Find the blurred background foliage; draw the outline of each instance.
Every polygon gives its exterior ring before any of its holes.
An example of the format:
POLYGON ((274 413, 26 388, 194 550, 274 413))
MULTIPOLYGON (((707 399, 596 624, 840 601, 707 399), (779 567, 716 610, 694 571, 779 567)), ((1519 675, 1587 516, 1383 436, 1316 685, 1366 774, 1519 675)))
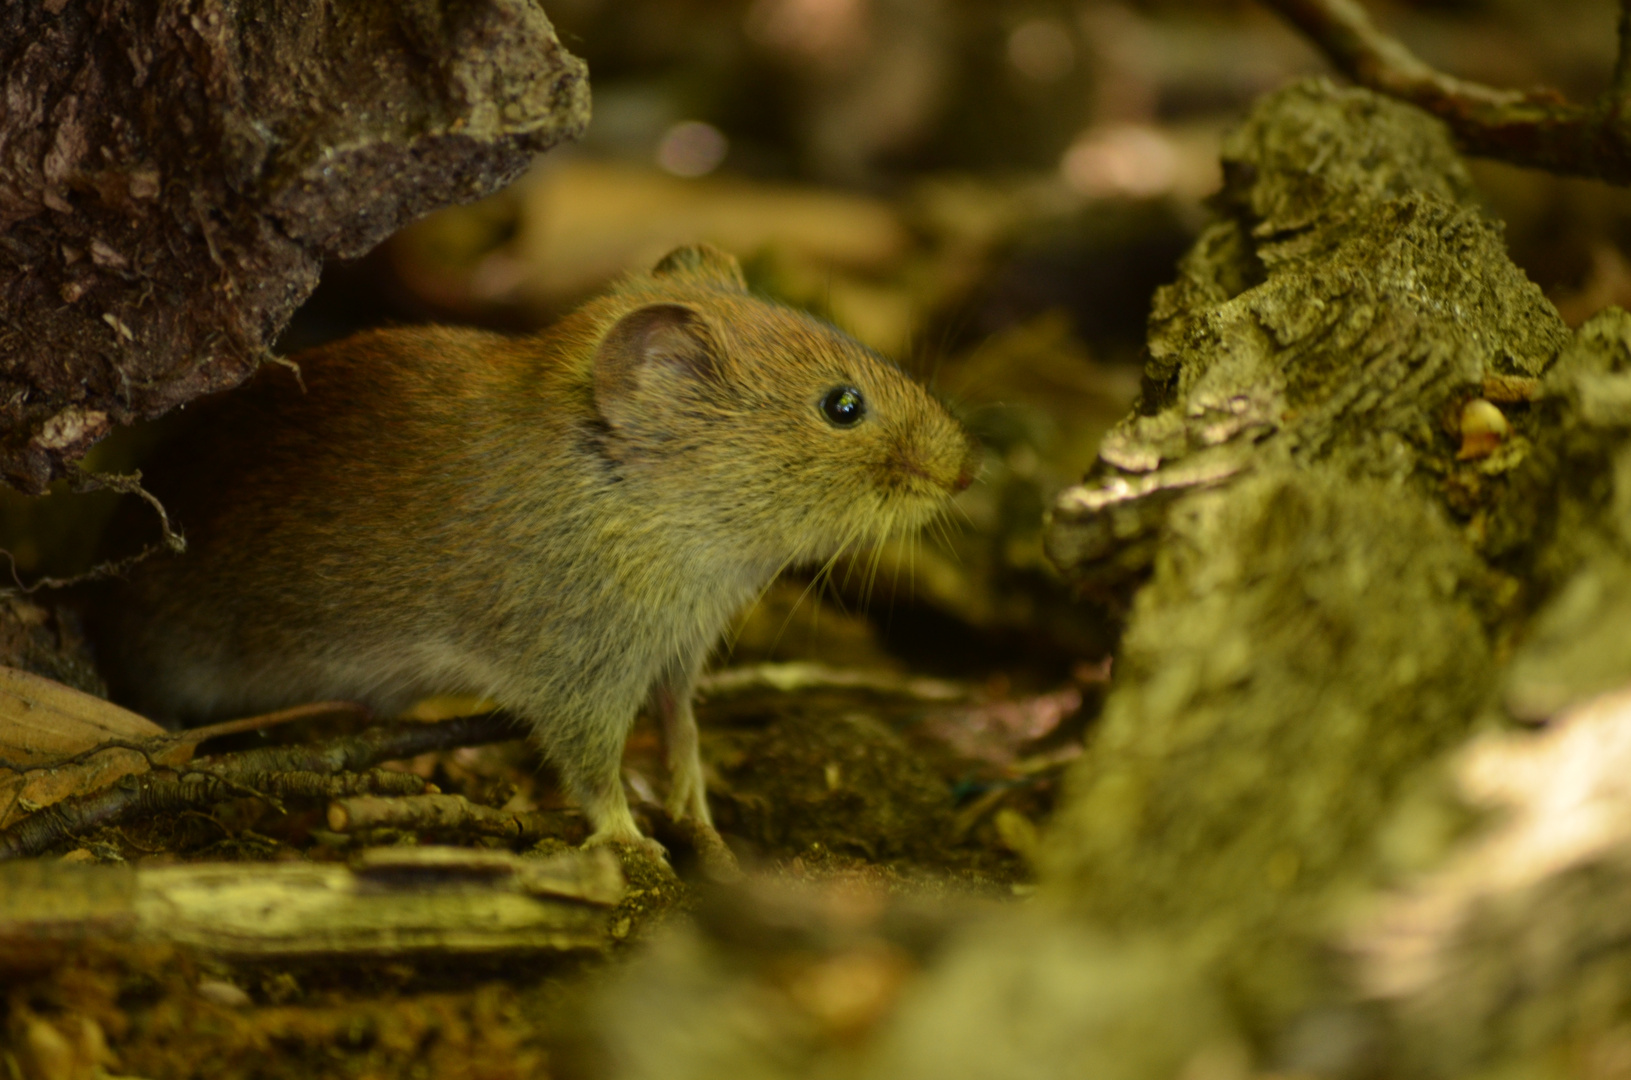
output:
MULTIPOLYGON (((836 569, 823 601, 800 602, 806 581, 779 586, 739 628, 740 658, 818 655, 1053 684, 1112 644, 1114 620, 1067 597, 1040 550, 1043 508, 1091 463, 1100 437, 1136 397, 1148 299, 1206 219, 1220 134, 1253 98, 1324 63, 1274 15, 1245 0, 552 0, 545 4, 565 43, 590 63, 595 118, 583 143, 548 154, 519 182, 490 200, 423 218, 358 262, 335 265, 279 343, 284 354, 381 322, 460 321, 520 332, 541 328, 619 274, 648 266, 674 245, 704 240, 739 254, 756 289, 821 314, 926 378, 966 419, 988 448, 982 477, 944 529, 836 569)), ((1614 51, 1613 0, 1375 0, 1374 17, 1441 69, 1497 86, 1551 85, 1584 99, 1607 81, 1614 51)), ((1576 324, 1604 305, 1631 302, 1631 195, 1602 185, 1481 163, 1475 170, 1492 215, 1506 221, 1513 256, 1576 324)), ((0 539, 24 578, 75 573, 94 562, 96 525, 112 504, 110 495, 26 497, 0 492, 0 539)), ((93 452, 89 469, 129 469, 163 430, 121 433, 93 452)))

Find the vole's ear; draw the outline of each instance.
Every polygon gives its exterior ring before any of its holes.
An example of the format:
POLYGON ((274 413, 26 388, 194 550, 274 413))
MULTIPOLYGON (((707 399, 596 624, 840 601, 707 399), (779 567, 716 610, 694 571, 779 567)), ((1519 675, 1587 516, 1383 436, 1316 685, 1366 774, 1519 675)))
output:
POLYGON ((677 304, 649 304, 621 318, 604 337, 594 356, 594 394, 597 408, 604 420, 616 427, 626 422, 636 407, 632 403, 642 388, 669 383, 713 380, 718 374, 718 351, 702 319, 692 308, 677 304))
POLYGON ((732 255, 706 244, 697 244, 677 248, 658 262, 651 272, 653 277, 687 278, 725 288, 746 291, 747 286, 738 260, 732 255))

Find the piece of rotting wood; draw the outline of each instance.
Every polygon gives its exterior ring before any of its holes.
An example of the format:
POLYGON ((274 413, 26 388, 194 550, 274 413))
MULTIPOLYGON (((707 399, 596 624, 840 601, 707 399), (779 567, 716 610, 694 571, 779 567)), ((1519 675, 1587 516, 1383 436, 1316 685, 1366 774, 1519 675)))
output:
POLYGON ((1309 79, 1262 99, 1224 141, 1216 215, 1153 301, 1141 401, 1107 436, 1086 479, 1057 498, 1045 543, 1065 576, 1127 612, 1115 659, 1116 676, 1039 849, 1039 879, 1083 916, 1121 933, 1183 934, 1216 944, 1230 993, 1266 1031, 1304 1014, 1331 968, 1307 943, 1318 939, 1349 884, 1374 872, 1391 814, 1438 759, 1490 716, 1504 655, 1524 610, 1506 569, 1525 565, 1538 531, 1516 512, 1563 479, 1545 406, 1529 402, 1575 337, 1539 289, 1509 260, 1500 226, 1486 218, 1445 125, 1422 111, 1370 91, 1309 79), (1468 405, 1490 439, 1476 456, 1462 456, 1468 405))
POLYGON ((33 964, 62 943, 101 939, 180 945, 224 959, 336 961, 403 956, 444 956, 595 949, 606 945, 608 910, 621 900, 626 886, 615 856, 605 849, 576 850, 541 859, 485 850, 427 847, 376 849, 361 853, 351 863, 201 864, 152 867, 88 866, 49 861, 18 862, 0 867, 0 970, 33 964))
MULTIPOLYGON (((1483 217, 1466 170, 1439 121, 1366 90, 1311 79, 1265 98, 1223 142, 1224 187, 1213 200, 1219 213, 1153 300, 1143 394, 1134 412, 1107 434, 1087 479, 1058 496, 1045 538, 1049 555, 1067 576, 1112 596, 1150 569, 1176 521, 1189 520, 1210 497, 1272 470, 1317 471, 1400 486, 1399 499, 1422 497, 1442 506, 1451 502, 1441 478, 1455 474, 1459 441, 1441 429, 1473 397, 1525 404, 1570 332, 1540 290, 1509 260, 1500 228, 1483 217)), ((1512 441, 1512 454, 1492 465, 1514 468, 1524 443, 1512 441)))

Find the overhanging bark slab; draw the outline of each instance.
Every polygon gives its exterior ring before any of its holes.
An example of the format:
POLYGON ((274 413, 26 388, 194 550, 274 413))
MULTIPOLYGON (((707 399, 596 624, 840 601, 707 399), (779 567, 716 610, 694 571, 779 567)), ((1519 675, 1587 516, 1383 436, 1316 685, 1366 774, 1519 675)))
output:
POLYGON ((582 133, 589 114, 585 64, 561 47, 543 10, 532 0, 356 0, 45 0, 0 7, 0 476, 24 491, 38 493, 114 425, 159 415, 177 404, 240 383, 264 357, 269 343, 314 287, 323 258, 358 256, 408 220, 440 205, 479 198, 517 176, 537 152, 582 133))

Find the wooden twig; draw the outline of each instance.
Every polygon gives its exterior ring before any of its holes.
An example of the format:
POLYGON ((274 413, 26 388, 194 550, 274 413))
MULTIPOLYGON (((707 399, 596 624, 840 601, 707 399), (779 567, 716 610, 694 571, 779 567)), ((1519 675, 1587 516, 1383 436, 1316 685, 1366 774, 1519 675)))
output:
POLYGON ((1489 87, 1438 72, 1395 39, 1381 32, 1356 0, 1264 0, 1318 46, 1339 70, 1361 85, 1417 105, 1447 122, 1466 152, 1562 174, 1590 177, 1618 184, 1631 184, 1631 0, 1621 0, 1619 31, 1620 48, 1612 84, 1591 106, 1568 102, 1556 89, 1517 91, 1489 87))
POLYGON ((166 732, 141 717, 102 700, 42 678, 0 666, 0 826, 9 825, 17 814, 79 796, 90 796, 124 777, 167 767, 178 769, 191 759, 197 746, 208 739, 263 729, 296 720, 345 713, 368 715, 364 706, 348 702, 321 702, 179 732, 166 732))
MULTIPOLYGON (((265 748, 198 759, 184 774, 162 769, 123 779, 113 788, 66 800, 32 814, 0 832, 0 860, 35 855, 87 829, 117 823, 134 814, 205 805, 228 798, 254 795, 276 800, 282 790, 292 797, 309 793, 311 797, 328 798, 350 793, 343 785, 323 788, 308 781, 272 779, 286 775, 328 777, 368 770, 382 762, 409 758, 431 751, 503 741, 522 737, 506 715, 495 713, 453 719, 431 724, 412 723, 370 728, 356 734, 313 745, 265 748)), ((372 780, 350 791, 419 792, 423 785, 416 777, 410 782, 372 780)))
POLYGON ((971 697, 971 688, 962 684, 922 676, 904 676, 888 670, 845 669, 812 662, 758 664, 724 669, 701 676, 696 691, 706 700, 752 693, 801 693, 824 690, 858 691, 930 702, 959 701, 971 697))
POLYGON ((407 723, 370 727, 354 734, 316 744, 260 748, 239 753, 199 759, 195 767, 218 771, 229 766, 234 773, 269 773, 287 771, 307 771, 325 773, 362 770, 386 761, 408 759, 428 752, 521 739, 526 735, 506 713, 486 713, 430 723, 407 723))
POLYGON ((354 718, 367 719, 370 715, 368 707, 356 702, 336 700, 310 703, 257 715, 174 732, 176 741, 196 745, 214 738, 260 730, 292 722, 334 716, 349 715, 354 718))
POLYGON ((505 811, 476 804, 459 795, 418 794, 405 797, 362 796, 339 799, 330 805, 327 812, 328 827, 335 832, 352 833, 367 829, 391 828, 411 831, 456 832, 501 838, 519 844, 532 844, 549 836, 575 844, 581 843, 589 833, 586 819, 578 812, 505 811))

